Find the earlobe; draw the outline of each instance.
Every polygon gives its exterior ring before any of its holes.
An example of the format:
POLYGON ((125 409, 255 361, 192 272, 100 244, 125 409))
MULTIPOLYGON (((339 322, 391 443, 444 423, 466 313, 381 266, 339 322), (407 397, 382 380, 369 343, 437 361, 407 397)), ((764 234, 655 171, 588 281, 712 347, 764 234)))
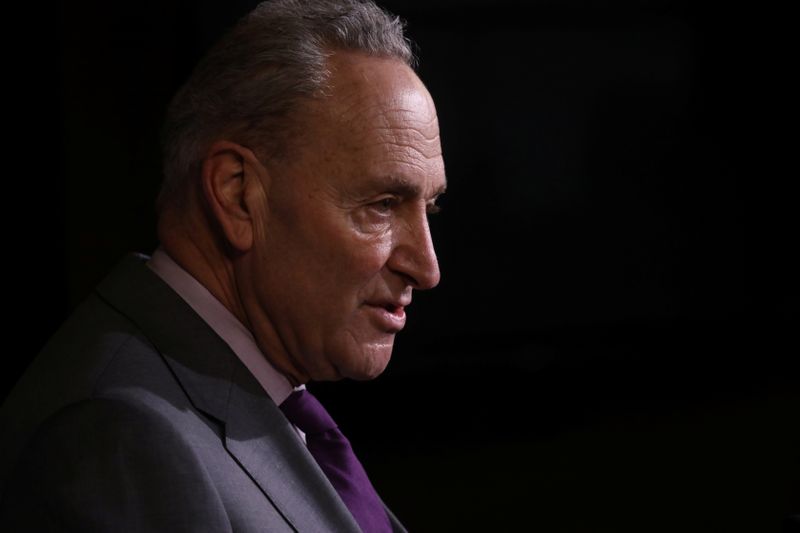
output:
POLYGON ((266 206, 266 197, 262 181, 265 177, 263 168, 250 149, 229 141, 216 141, 210 146, 201 168, 201 177, 203 196, 213 221, 221 231, 223 237, 233 249, 243 252, 248 251, 252 248, 256 227, 261 225, 262 213, 266 206))

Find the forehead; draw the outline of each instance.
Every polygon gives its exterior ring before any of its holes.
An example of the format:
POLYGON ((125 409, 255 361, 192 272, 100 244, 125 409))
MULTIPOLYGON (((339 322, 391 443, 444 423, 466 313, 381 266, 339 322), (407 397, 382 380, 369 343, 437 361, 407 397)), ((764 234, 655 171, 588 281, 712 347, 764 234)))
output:
POLYGON ((336 52, 329 58, 328 65, 330 72, 329 80, 331 89, 325 107, 334 117, 339 116, 349 119, 355 118, 352 114, 371 109, 393 112, 416 112, 422 117, 435 119, 436 115, 435 107, 427 89, 410 67, 396 59, 375 57, 356 52, 336 52))
POLYGON ((314 100, 309 107, 307 139, 326 163, 348 168, 349 174, 360 173, 367 175, 394 175, 431 181, 423 188, 441 188, 444 184, 444 172, 435 106, 427 90, 413 71, 399 60, 373 57, 354 52, 335 52, 329 61, 331 88, 325 96, 314 100))

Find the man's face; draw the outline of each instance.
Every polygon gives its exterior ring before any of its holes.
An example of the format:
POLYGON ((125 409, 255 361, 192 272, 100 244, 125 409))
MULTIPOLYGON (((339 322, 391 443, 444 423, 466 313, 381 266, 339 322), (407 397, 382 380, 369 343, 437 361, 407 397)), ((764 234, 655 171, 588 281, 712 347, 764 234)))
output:
POLYGON ((307 379, 372 378, 381 373, 389 362, 395 335, 405 326, 405 308, 411 301, 413 289, 430 289, 439 283, 439 271, 427 219, 437 197, 444 191, 445 177, 436 112, 429 94, 412 70, 396 60, 370 57, 358 53, 338 52, 330 59, 333 89, 327 97, 310 102, 300 139, 286 158, 265 162, 268 177, 266 214, 256 229, 252 269, 253 299, 245 304, 257 341, 278 366, 303 381, 307 379))

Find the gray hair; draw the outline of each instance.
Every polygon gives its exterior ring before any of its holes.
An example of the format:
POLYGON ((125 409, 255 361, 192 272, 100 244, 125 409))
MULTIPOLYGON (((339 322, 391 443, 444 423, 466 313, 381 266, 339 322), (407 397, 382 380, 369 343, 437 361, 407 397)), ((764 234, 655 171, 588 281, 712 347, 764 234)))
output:
POLYGON ((414 57, 401 20, 378 7, 370 0, 270 0, 261 3, 222 37, 199 62, 188 80, 175 95, 168 109, 163 131, 164 179, 156 201, 156 211, 160 214, 168 204, 183 209, 193 182, 198 177, 202 159, 211 142, 223 137, 251 148, 259 158, 279 156, 285 149, 295 125, 292 121, 301 99, 324 94, 330 74, 326 66, 327 58, 336 50, 360 51, 375 56, 395 58, 413 67, 414 57))

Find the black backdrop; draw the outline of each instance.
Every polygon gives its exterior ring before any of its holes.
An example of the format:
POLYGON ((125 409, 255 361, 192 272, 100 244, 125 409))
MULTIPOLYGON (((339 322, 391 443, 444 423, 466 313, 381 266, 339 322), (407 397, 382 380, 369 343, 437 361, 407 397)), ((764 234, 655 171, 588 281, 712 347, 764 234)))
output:
MULTIPOLYGON (((417 296, 387 372, 372 383, 316 384, 314 388, 346 430, 388 504, 415 531, 778 531, 781 516, 800 507, 799 365, 788 341, 789 201, 773 190, 768 233, 753 230, 754 198, 767 186, 744 165, 759 133, 750 119, 767 94, 750 64, 759 38, 746 14, 676 1, 594 3, 586 1, 513 2, 396 0, 382 3, 405 19, 420 56, 419 73, 437 102, 450 189, 431 225, 442 269, 441 285, 417 296)), ((157 135, 166 102, 208 45, 255 2, 147 2, 133 4, 97 2, 19 7, 7 13, 6 72, 6 190, 8 343, 3 362, 5 392, 58 325, 127 250, 150 253, 155 246, 153 203, 160 178, 157 135)))

